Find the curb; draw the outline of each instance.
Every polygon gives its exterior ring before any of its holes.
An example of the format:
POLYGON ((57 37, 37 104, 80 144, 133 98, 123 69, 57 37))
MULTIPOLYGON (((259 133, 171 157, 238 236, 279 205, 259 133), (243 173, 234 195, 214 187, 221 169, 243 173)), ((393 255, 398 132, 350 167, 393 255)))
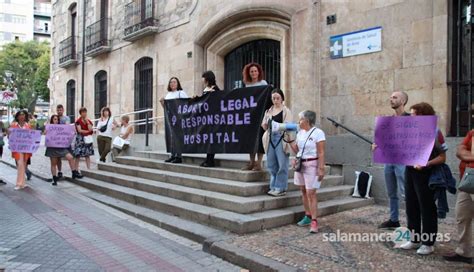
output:
POLYGON ((262 256, 250 251, 243 249, 224 241, 216 241, 206 246, 206 241, 203 246, 203 251, 207 252, 231 263, 253 271, 278 271, 299 272, 303 270, 281 263, 269 258, 262 256))
MULTIPOLYGON (((35 173, 35 172, 30 170, 30 171, 34 177, 38 178, 44 181, 46 181, 49 179, 47 178, 35 173)), ((16 165, 10 162, 2 160, 1 162, 6 165, 11 167, 12 168, 16 169, 16 165)))
MULTIPOLYGON (((299 272, 303 270, 290 266, 260 255, 245 249, 240 248, 225 241, 226 236, 219 237, 214 236, 210 237, 206 237, 204 241, 195 241, 202 244, 202 250, 205 252, 215 256, 236 265, 252 271, 270 271, 268 272, 278 271, 299 272)), ((1 162, 10 167, 16 169, 16 165, 12 163, 2 160, 1 162)), ((42 180, 46 181, 48 179, 31 171, 32 175, 42 180)), ((145 222, 148 222, 140 218, 139 214, 132 215, 145 222)), ((72 182, 67 176, 66 181, 72 182)), ((169 227, 164 229, 171 231, 169 227)), ((180 233, 174 233, 178 235, 180 233)))

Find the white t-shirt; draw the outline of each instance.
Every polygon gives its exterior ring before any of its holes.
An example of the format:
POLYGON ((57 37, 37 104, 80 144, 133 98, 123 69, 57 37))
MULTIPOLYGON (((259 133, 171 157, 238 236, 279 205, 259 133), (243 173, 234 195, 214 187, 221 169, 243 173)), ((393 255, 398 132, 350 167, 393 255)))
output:
POLYGON ((254 83, 245 84, 245 87, 249 87, 260 86, 268 85, 268 83, 264 80, 259 81, 254 83))
MULTIPOLYGON (((125 127, 126 126, 121 126, 120 135, 121 136, 125 135, 127 131, 130 126, 130 124, 129 124, 125 127)), ((132 133, 131 132, 125 140, 124 138, 124 140, 126 144, 130 145, 130 142, 132 137, 132 133)))
POLYGON ((188 98, 188 96, 184 90, 176 90, 178 91, 174 91, 168 92, 166 96, 165 95, 165 100, 168 100, 182 98, 188 98))
POLYGON ((302 156, 303 159, 314 158, 318 157, 316 144, 321 141, 325 141, 325 134, 321 129, 313 127, 309 131, 301 130, 298 133, 296 138, 298 149, 299 150, 297 156, 300 157, 304 146, 304 153, 302 156), (311 131, 313 133, 310 135, 311 131), (309 140, 308 138, 309 135, 309 140), (306 141, 306 146, 305 144, 306 141))
POLYGON ((112 138, 112 134, 113 118, 109 118, 111 119, 107 122, 108 118, 107 118, 104 120, 102 122, 100 118, 97 124, 97 134, 101 136, 112 138), (107 124, 107 128, 108 129, 104 132, 100 132, 100 128, 107 124))

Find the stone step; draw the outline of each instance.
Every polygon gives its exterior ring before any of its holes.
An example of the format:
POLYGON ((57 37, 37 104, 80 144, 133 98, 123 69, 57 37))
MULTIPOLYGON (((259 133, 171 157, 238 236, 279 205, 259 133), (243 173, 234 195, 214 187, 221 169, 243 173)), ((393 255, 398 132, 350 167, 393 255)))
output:
MULTIPOLYGON (((188 174, 205 177, 219 178, 222 179, 248 182, 255 181, 262 181, 269 180, 269 175, 267 171, 246 171, 238 169, 217 167, 206 168, 191 164, 176 164, 166 163, 161 160, 143 158, 128 156, 116 157, 116 163, 147 168, 158 169, 177 173, 188 174)), ((293 171, 289 170, 289 177, 293 178, 293 171)), ((329 167, 327 167, 326 172, 329 173, 329 167)))
MULTIPOLYGON (((227 180, 223 180, 218 178, 204 177, 188 174, 184 174, 167 171, 153 169, 114 163, 98 164, 99 170, 131 176, 189 187, 240 196, 254 196, 264 194, 269 190, 269 181, 253 182, 247 182, 227 180)), ((340 185, 343 185, 343 176, 332 176, 330 175, 325 177, 322 183, 322 188, 340 185)), ((290 179, 288 189, 290 191, 298 190, 297 186, 293 184, 293 179, 290 179)), ((96 173, 92 172, 87 176, 103 180, 103 178, 98 178, 91 175, 96 173)), ((84 173, 88 173, 86 170, 84 173)))
MULTIPOLYGON (((216 154, 215 157, 216 166, 223 168, 240 169, 245 166, 246 166, 249 161, 249 154, 216 154)), ((133 156, 144 158, 164 161, 170 157, 170 154, 165 151, 135 151, 133 156)), ((200 165, 205 159, 207 154, 182 154, 183 163, 187 164, 196 165, 200 165)), ((332 167, 327 165, 325 171, 326 174, 341 174, 340 172, 336 173, 331 173, 332 167)), ((266 168, 266 156, 264 156, 263 163, 263 167, 266 168)))
MULTIPOLYGON (((137 190, 85 177, 86 178, 71 180, 74 182, 99 193, 107 195, 114 198, 162 212, 221 229, 228 230, 240 234, 248 233, 293 223, 302 215, 303 209, 301 205, 281 209, 265 211, 249 214, 241 214, 233 212, 205 206, 137 190)), ((321 216, 333 213, 364 206, 373 203, 373 200, 346 197, 325 201, 319 202, 319 212, 321 216)))
POLYGON ((175 216, 129 203, 129 202, 124 201, 101 194, 91 191, 85 194, 85 195, 90 198, 104 204, 128 214, 148 223, 152 224, 176 234, 202 244, 207 240, 211 240, 215 237, 221 239, 225 237, 226 233, 220 230, 201 224, 175 216))
MULTIPOLYGON (((154 194, 168 197, 224 210, 230 211, 242 214, 248 214, 263 211, 293 206, 302 204, 301 195, 300 191, 290 191, 285 196, 277 197, 262 195, 247 197, 238 196, 194 188, 136 177, 132 177, 111 172, 104 172, 99 170, 97 171, 83 171, 84 175, 94 179, 154 194)), ((346 196, 350 195, 354 186, 343 185, 318 189, 318 200, 323 201, 337 197, 346 196)))

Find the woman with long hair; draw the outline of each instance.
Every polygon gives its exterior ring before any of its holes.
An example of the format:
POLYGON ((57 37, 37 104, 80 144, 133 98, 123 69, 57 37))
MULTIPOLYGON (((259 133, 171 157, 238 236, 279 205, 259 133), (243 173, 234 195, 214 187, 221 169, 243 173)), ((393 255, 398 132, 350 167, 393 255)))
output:
MULTIPOLYGON (((47 147, 45 152, 45 156, 49 157, 51 165, 52 183, 53 186, 56 186, 59 179, 57 169, 58 163, 64 156, 68 160, 71 171, 74 173, 78 170, 74 168, 74 159, 72 155, 72 151, 68 148, 47 147)), ((60 125, 60 119, 58 115, 54 114, 50 118, 49 124, 56 125, 60 125)))
MULTIPOLYGON (((27 163, 27 161, 31 158, 32 154, 28 153, 12 152, 12 156, 15 160, 17 167, 17 178, 16 183, 15 190, 19 190, 27 187, 25 179, 27 163)), ((28 118, 28 112, 25 110, 19 110, 15 115, 14 121, 11 123, 10 128, 27 129, 31 129, 28 118)))
MULTIPOLYGON (((171 77, 169 81, 167 89, 168 93, 167 93, 166 97, 160 99, 160 103, 164 108, 164 100, 168 100, 184 98, 188 98, 188 96, 186 92, 182 89, 179 79, 176 77, 171 77)), ((171 145, 172 147, 171 154, 170 158, 166 159, 165 162, 178 163, 182 163, 181 151, 177 150, 176 149, 176 145, 174 144, 176 139, 173 137, 169 137, 172 141, 171 145)))
MULTIPOLYGON (((245 87, 264 86, 269 84, 264 80, 264 73, 262 68, 260 64, 252 62, 246 65, 243 69, 242 76, 245 87)), ((261 171, 262 169, 262 163, 264 152, 264 148, 261 140, 264 132, 263 130, 260 130, 259 140, 258 144, 258 148, 256 153, 249 153, 250 160, 245 167, 242 168, 242 170, 246 170, 261 171), (257 160, 255 159, 255 155, 257 155, 257 160)))

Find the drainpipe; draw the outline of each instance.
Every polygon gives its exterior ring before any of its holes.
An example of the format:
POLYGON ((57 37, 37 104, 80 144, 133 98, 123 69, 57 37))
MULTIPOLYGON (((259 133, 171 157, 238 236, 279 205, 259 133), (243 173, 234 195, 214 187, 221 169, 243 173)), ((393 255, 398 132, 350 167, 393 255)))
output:
POLYGON ((82 67, 81 76, 81 107, 84 107, 84 85, 85 79, 84 81, 85 71, 85 33, 86 13, 86 4, 87 0, 83 0, 83 11, 82 30, 82 53, 81 51, 82 59, 82 64, 81 69, 82 67))

